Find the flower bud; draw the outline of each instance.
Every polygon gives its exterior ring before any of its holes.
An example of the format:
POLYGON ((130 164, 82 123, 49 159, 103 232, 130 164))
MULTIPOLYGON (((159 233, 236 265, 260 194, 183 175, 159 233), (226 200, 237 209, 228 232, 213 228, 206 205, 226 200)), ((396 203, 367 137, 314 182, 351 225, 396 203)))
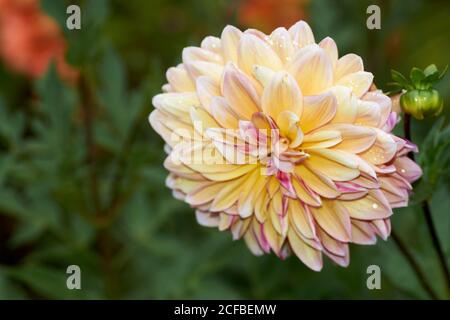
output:
MULTIPOLYGON (((443 106, 443 100, 438 91, 432 88, 434 85, 442 79, 446 72, 447 66, 441 73, 434 64, 427 66, 424 70, 415 67, 411 69, 409 80, 398 71, 391 70, 391 74, 394 81, 390 85, 395 87, 394 92, 400 92, 400 105, 402 110, 407 114, 409 114, 419 120, 423 119, 427 116, 437 116, 442 112, 443 106)), ((397 95, 392 98, 394 108, 396 99, 399 95, 397 95)))
POLYGON ((443 100, 438 91, 434 89, 427 90, 412 90, 407 92, 401 96, 400 100, 400 104, 404 112, 413 116, 417 119, 421 120, 428 116, 435 116, 439 115, 442 111, 443 107, 443 100))

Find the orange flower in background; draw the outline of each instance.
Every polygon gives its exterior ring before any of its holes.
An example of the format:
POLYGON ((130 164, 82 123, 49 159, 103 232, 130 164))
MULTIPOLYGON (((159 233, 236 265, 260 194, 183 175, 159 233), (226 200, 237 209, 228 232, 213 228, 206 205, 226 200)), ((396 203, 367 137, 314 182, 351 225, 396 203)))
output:
POLYGON ((296 21, 305 19, 307 15, 305 10, 308 0, 242 0, 239 4, 237 15, 238 22, 244 26, 250 26, 265 31, 270 31, 280 26, 288 27, 296 22, 296 21))
POLYGON ((66 42, 60 29, 57 23, 40 9, 38 0, 0 0, 0 55, 2 59, 9 68, 17 72, 22 73, 34 78, 41 76, 46 72, 51 62, 55 61, 58 72, 63 79, 70 81, 75 81, 79 72, 65 62, 66 42))

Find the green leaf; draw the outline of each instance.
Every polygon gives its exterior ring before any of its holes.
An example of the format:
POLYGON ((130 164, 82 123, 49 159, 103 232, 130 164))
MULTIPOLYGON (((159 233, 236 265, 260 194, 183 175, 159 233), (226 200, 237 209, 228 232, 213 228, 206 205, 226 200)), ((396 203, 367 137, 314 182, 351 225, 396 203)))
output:
POLYGON ((446 66, 442 72, 441 72, 439 76, 439 80, 443 78, 445 75, 448 69, 448 65, 446 65, 446 66))
POLYGON ((12 247, 15 248, 34 241, 39 237, 40 237, 45 230, 45 226, 43 224, 31 223, 21 223, 15 231, 9 242, 12 247))
POLYGON ((434 64, 427 67, 424 72, 426 76, 423 82, 426 86, 427 84, 429 89, 430 88, 435 84, 442 79, 446 72, 448 67, 448 64, 440 74, 436 66, 434 64))
POLYGON ((8 276, 22 283, 41 296, 47 297, 51 299, 80 299, 84 297, 83 290, 69 290, 66 285, 67 276, 65 268, 52 268, 41 265, 33 265, 31 264, 13 268, 3 268, 8 276))
POLYGON ((6 214, 13 217, 24 218, 27 216, 28 211, 19 197, 11 189, 7 189, 3 187, 4 188, 0 188, 0 211, 4 214, 6 214))
POLYGON ((17 147, 23 133, 25 124, 25 120, 22 113, 13 113, 8 111, 3 101, 0 96, 0 147, 2 143, 6 143, 8 147, 17 147))
POLYGON ((410 76, 411 80, 415 88, 420 88, 423 80, 425 79, 425 75, 423 70, 422 70, 418 68, 414 67, 411 69, 410 76))
POLYGON ((100 87, 97 94, 101 103, 106 107, 105 121, 98 124, 96 128, 96 133, 105 148, 121 147, 131 128, 135 125, 135 121, 144 104, 144 97, 143 90, 130 91, 127 87, 127 76, 125 71, 125 67, 119 55, 111 47, 107 47, 106 52, 99 67, 100 87))
POLYGON ((409 86, 409 82, 404 75, 397 71, 392 69, 391 72, 391 76, 394 81, 398 83, 401 87, 406 88, 409 86))
POLYGON ((399 83, 395 82, 390 82, 386 84, 390 89, 391 90, 385 91, 385 94, 389 96, 402 92, 403 88, 399 83))
POLYGON ((445 178, 449 170, 450 162, 450 126, 443 128, 444 119, 440 118, 430 131, 424 140, 420 148, 421 152, 419 154, 419 162, 423 170, 423 179, 428 185, 428 189, 433 190, 438 185, 441 180, 445 178))
POLYGON ((437 69, 436 65, 432 64, 428 66, 424 69, 424 72, 425 76, 429 76, 433 74, 438 73, 438 69, 437 69))
POLYGON ((19 299, 24 299, 27 297, 25 291, 12 281, 2 269, 0 265, 0 300, 19 299))

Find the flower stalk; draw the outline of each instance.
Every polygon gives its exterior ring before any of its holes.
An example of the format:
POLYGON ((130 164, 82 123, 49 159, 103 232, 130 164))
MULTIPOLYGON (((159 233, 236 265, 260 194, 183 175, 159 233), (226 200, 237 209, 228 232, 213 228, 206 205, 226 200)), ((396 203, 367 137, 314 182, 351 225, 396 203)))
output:
POLYGON ((429 295, 433 300, 438 300, 438 297, 431 286, 428 282, 423 271, 418 263, 407 247, 396 232, 392 230, 391 236, 396 244, 400 251, 408 262, 414 272, 422 287, 429 295))
MULTIPOLYGON (((432 240, 434 248, 437 254, 439 259, 439 263, 445 278, 447 295, 450 295, 450 274, 449 269, 444 252, 439 240, 437 232, 435 228, 429 203, 426 199, 421 204, 421 208, 425 218, 428 231, 432 240)), ((405 113, 404 118, 404 134, 406 139, 412 142, 411 131, 411 116, 405 113)), ((414 160, 414 153, 409 153, 409 157, 414 160)))

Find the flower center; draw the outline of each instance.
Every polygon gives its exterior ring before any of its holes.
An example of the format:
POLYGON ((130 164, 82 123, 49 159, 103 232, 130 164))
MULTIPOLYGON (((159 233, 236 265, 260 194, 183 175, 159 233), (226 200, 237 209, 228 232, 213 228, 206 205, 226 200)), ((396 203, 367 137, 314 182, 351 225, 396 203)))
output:
POLYGON ((240 121, 240 134, 249 145, 249 152, 257 157, 258 161, 266 167, 265 175, 272 175, 276 176, 281 173, 290 175, 293 172, 295 165, 305 160, 309 155, 302 151, 299 147, 303 139, 303 134, 298 124, 298 117, 289 113, 280 113, 276 123, 271 117, 259 112, 252 115, 251 121, 240 121))

